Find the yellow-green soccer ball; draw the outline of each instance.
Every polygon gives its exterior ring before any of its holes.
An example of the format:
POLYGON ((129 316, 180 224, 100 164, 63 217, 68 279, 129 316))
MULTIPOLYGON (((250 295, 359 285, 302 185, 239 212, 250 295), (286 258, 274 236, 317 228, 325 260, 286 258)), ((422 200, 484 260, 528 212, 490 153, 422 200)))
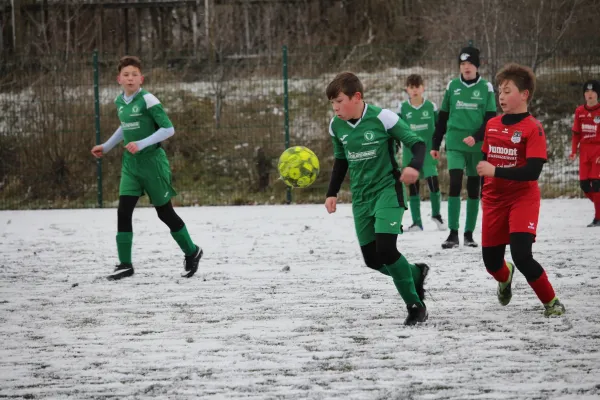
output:
POLYGON ((297 188, 305 188, 312 184, 318 176, 320 169, 319 160, 315 153, 306 147, 302 146, 295 146, 289 148, 282 153, 279 159, 278 168, 281 179, 289 186, 297 188))

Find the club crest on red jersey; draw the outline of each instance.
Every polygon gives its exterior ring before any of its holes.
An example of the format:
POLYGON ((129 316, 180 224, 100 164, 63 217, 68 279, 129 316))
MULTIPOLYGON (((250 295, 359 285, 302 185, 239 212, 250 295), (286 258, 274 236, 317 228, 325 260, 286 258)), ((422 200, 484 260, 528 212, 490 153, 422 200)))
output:
POLYGON ((516 144, 521 142, 522 132, 520 131, 515 131, 512 136, 511 141, 512 142, 516 144))

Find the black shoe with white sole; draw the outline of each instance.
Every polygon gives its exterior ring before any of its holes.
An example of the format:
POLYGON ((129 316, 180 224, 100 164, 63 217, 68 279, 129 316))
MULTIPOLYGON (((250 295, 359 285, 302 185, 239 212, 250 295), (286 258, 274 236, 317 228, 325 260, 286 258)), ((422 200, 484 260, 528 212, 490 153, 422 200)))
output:
POLYGON ((473 247, 478 247, 478 244, 474 241, 473 236, 473 234, 474 233, 465 231, 464 234, 464 246, 473 247))
POLYGON ((203 250, 198 246, 196 246, 196 250, 193 254, 189 256, 185 256, 184 261, 184 272, 180 273, 182 277, 189 278, 193 276, 197 271, 199 262, 203 255, 203 250))
POLYGON ((134 274, 134 270, 132 264, 128 263, 122 263, 115 266, 115 269, 113 273, 107 276, 107 279, 113 281, 132 276, 134 274))
POLYGON ((449 235, 445 242, 442 243, 442 248, 444 249, 448 249, 455 248, 459 246, 459 242, 458 231, 454 230, 451 230, 449 235))

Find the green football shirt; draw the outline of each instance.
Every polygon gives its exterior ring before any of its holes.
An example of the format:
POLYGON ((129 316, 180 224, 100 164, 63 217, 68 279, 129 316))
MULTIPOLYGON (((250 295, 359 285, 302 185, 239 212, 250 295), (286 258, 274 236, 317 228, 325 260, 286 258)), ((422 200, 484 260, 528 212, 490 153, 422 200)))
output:
POLYGON ((433 137, 435 130, 435 126, 437 119, 438 111, 437 104, 425 99, 421 105, 417 106, 412 106, 409 100, 403 101, 400 105, 398 115, 408 124, 410 129, 421 138, 426 144, 428 153, 432 148, 433 137))
POLYGON ((460 77, 452 80, 448 83, 440 110, 449 113, 449 117, 445 137, 446 149, 451 150, 469 152, 481 152, 481 142, 471 147, 462 142, 466 137, 474 135, 483 123, 486 111, 496 112, 496 103, 492 84, 488 82, 480 77, 475 83, 469 84, 464 83, 460 77))
MULTIPOLYGON (((115 104, 117 108, 118 117, 121 123, 121 127, 123 131, 124 144, 141 140, 150 136, 160 128, 169 128, 173 126, 161 103, 153 94, 141 89, 130 102, 126 102, 122 93, 117 96, 115 100, 115 104)), ((159 144, 155 144, 147 147, 135 154, 143 154, 151 152, 157 148, 159 144)), ((131 155, 128 151, 124 153, 131 155)))
POLYGON ((410 149, 415 143, 423 142, 395 112, 364 103, 365 107, 362 117, 355 124, 341 119, 336 116, 330 121, 329 132, 332 138, 335 159, 344 159, 348 161, 350 177, 350 190, 354 196, 361 194, 369 194, 391 186, 395 185, 394 171, 398 171, 398 163, 394 158, 397 140, 410 149))

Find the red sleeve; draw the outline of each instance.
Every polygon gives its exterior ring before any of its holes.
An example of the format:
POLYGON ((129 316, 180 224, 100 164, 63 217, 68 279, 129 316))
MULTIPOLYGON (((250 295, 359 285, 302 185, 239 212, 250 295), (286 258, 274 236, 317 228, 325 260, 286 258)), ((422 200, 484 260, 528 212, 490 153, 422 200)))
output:
POLYGON ((484 137, 482 147, 482 152, 487 155, 489 150, 487 138, 487 130, 489 126, 490 122, 488 121, 486 124, 486 126, 484 132, 484 137))
POLYGON ((576 133, 580 133, 581 131, 580 117, 579 119, 577 109, 575 112, 573 124, 572 129, 572 131, 576 133))
POLYGON ((547 150, 545 133, 541 124, 538 120, 535 124, 529 131, 529 134, 527 139, 526 148, 526 153, 525 158, 540 158, 547 159, 547 150))
POLYGON ((578 148, 581 138, 581 136, 579 132, 577 132, 573 131, 572 140, 572 148, 571 153, 573 154, 577 154, 578 148))

